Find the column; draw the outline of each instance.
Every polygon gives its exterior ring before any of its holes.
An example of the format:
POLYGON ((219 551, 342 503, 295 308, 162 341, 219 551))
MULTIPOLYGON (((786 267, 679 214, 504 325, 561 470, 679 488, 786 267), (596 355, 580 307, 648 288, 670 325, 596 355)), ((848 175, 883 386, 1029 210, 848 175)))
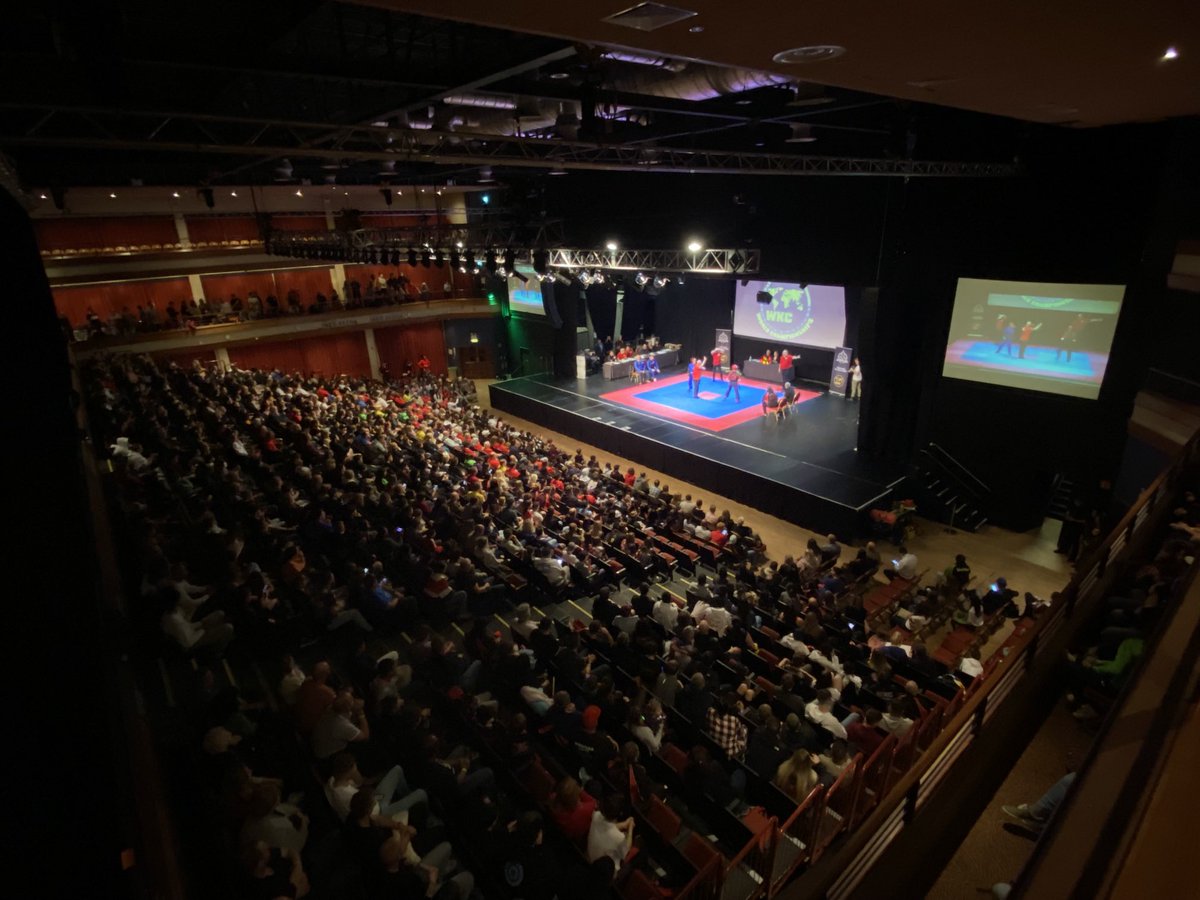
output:
POLYGON ((196 274, 190 274, 187 276, 193 300, 198 300, 204 296, 202 283, 200 275, 196 274))
POLYGON ((330 273, 333 290, 345 301, 346 297, 345 289, 346 275, 344 265, 339 263, 331 268, 330 273))
POLYGON ((215 357, 218 367, 221 372, 228 372, 231 368, 231 361, 227 349, 223 347, 217 347, 215 350, 215 357))
POLYGON ((181 213, 174 213, 173 218, 180 245, 185 248, 191 248, 191 242, 185 218, 181 213))
POLYGON ((615 307, 615 315, 613 337, 614 344, 620 340, 622 332, 623 306, 623 296, 619 294, 616 300, 615 307))
POLYGON ((370 369, 372 378, 376 380, 381 380, 380 361, 373 328, 364 328, 363 333, 367 350, 370 369))

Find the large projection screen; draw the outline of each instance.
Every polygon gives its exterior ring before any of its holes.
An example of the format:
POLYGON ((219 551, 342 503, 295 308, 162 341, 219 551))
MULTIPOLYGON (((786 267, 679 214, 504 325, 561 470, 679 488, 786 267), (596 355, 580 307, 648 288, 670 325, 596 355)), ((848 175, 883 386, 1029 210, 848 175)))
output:
POLYGON ((514 312, 538 315, 545 315, 541 282, 532 267, 520 263, 515 269, 525 277, 524 281, 510 274, 507 279, 507 284, 510 310, 514 312))
POLYGON ((735 294, 734 335, 770 343, 834 349, 843 345, 845 334, 845 288, 841 286, 755 281, 739 282, 735 294), (759 291, 770 293, 773 299, 769 304, 756 302, 759 291))
POLYGON ((959 278, 943 370, 946 377, 1096 400, 1103 380, 1126 286, 1016 282, 959 278))

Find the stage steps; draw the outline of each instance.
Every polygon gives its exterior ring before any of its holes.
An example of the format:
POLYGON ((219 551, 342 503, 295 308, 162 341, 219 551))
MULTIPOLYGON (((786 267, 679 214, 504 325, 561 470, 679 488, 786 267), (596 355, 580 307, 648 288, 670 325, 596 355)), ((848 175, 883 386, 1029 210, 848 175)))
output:
POLYGON ((915 484, 919 510, 923 516, 966 531, 977 532, 987 521, 986 507, 991 493, 987 486, 937 444, 931 443, 917 454, 911 480, 915 484))
POLYGON ((1077 487, 1077 483, 1069 479, 1062 472, 1055 479, 1052 495, 1046 513, 1046 517, 1062 521, 1068 517, 1074 504, 1077 487))

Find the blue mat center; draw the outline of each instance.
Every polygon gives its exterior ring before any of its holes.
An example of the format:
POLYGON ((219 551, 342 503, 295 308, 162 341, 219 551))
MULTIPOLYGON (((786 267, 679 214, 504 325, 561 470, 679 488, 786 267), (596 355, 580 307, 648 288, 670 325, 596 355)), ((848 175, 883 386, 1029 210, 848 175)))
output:
POLYGON ((700 384, 699 397, 689 395, 687 382, 656 386, 651 384, 643 391, 639 391, 635 394, 639 399, 670 407, 687 413, 711 419, 715 419, 729 414, 760 405, 763 392, 762 388, 740 384, 740 402, 732 391, 726 399, 725 393, 729 383, 722 381, 715 382, 705 375, 700 384))

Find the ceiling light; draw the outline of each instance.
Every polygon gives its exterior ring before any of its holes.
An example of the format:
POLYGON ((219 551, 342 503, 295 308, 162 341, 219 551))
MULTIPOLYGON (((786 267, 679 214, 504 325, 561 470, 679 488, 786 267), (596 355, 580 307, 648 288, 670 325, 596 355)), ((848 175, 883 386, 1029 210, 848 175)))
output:
POLYGON ((48 199, 47 195, 45 193, 41 193, 40 195, 39 193, 39 199, 44 200, 48 199))
POLYGON ((1175 47, 1168 47, 1161 57, 1161 61, 1170 61, 1178 58, 1179 54, 1175 47))
POLYGON ((494 183, 493 168, 484 166, 480 168, 478 182, 482 184, 494 183))
POLYGON ((300 197, 304 196, 301 189, 297 189, 295 193, 296 196, 300 197))
POLYGON ((618 248, 618 244, 614 241, 609 240, 605 245, 607 250, 611 252, 615 252, 618 248))
POLYGON ((110 192, 109 196, 113 199, 116 199, 117 195, 115 192, 110 192))
POLYGON ((702 33, 705 29, 703 25, 694 25, 689 28, 689 32, 695 34, 702 33))
POLYGON ((752 105, 752 100, 746 98, 742 98, 735 101, 733 105, 743 106, 747 106, 752 105))
POLYGON ((704 249, 702 243, 698 240, 692 239, 687 245, 688 252, 697 253, 704 249))
POLYGON ((236 191, 231 191, 230 196, 236 198, 238 195, 236 191))
POLYGON ((421 193, 425 193, 426 191, 426 190, 423 186, 420 190, 421 193))
POLYGON ((831 60, 840 57, 846 52, 846 48, 838 45, 811 45, 794 48, 776 53, 772 58, 774 62, 781 64, 801 64, 831 60))
POLYGON ((551 176, 564 176, 568 174, 566 170, 560 167, 555 167, 550 170, 547 174, 551 176))
POLYGON ((172 197, 178 199, 180 196, 179 192, 175 191, 176 192, 172 192, 172 197))

